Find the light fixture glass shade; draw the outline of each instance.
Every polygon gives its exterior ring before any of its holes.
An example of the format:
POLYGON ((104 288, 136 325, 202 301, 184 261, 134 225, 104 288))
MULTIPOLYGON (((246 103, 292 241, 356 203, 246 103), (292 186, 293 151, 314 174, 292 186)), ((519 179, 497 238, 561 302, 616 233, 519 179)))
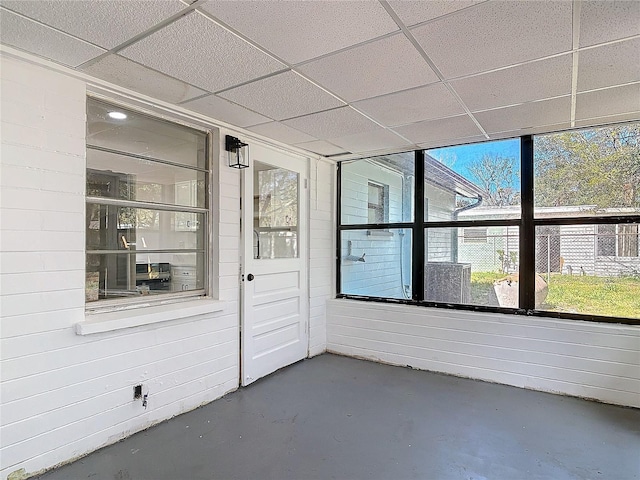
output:
POLYGON ((233 168, 243 169, 249 167, 249 146, 237 138, 227 135, 225 141, 225 148, 228 153, 228 165, 233 168))

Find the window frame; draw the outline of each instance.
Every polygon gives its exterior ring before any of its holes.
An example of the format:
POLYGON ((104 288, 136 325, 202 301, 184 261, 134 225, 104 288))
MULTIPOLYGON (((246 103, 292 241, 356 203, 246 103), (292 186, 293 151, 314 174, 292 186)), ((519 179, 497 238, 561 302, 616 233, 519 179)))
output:
POLYGON ((370 222, 372 221, 369 217, 369 223, 381 224, 388 223, 389 219, 389 204, 388 200, 389 192, 389 186, 381 183, 370 180, 367 181, 368 191, 368 200, 367 204, 368 208, 368 214, 374 211, 377 218, 381 217, 381 221, 370 222), (370 192, 373 187, 378 194, 379 203, 371 202, 370 192))
MULTIPOLYGON (((379 224, 342 224, 341 203, 342 184, 341 179, 341 162, 337 162, 336 245, 336 298, 341 298, 372 302, 393 303, 461 310, 557 318, 595 322, 640 325, 640 319, 614 317, 589 314, 535 310, 535 297, 536 227, 542 226, 628 224, 640 224, 640 214, 609 216, 577 216, 542 218, 534 217, 534 135, 523 135, 519 137, 521 145, 520 165, 521 215, 520 219, 484 220, 465 220, 429 222, 425 220, 425 199, 424 182, 416 182, 414 193, 414 221, 379 224), (519 308, 511 308, 463 304, 452 304, 424 301, 425 246, 424 233, 426 227, 486 228, 519 226, 519 270, 533 274, 520 276, 519 289, 519 308), (351 230, 378 230, 385 229, 400 228, 412 230, 413 245, 412 254, 412 286, 411 299, 403 299, 346 294, 341 293, 341 232, 351 230)), ((424 178, 424 160, 425 150, 413 150, 415 165, 415 178, 424 178)), ((606 125, 597 127, 582 127, 576 130, 606 127, 606 125)), ((544 135, 560 132, 545 132, 538 135, 544 135)), ((618 243, 616 234, 616 253, 618 243)))
MULTIPOLYGON (((104 151, 128 157, 191 170, 204 173, 204 194, 205 198, 203 207, 193 207, 181 205, 95 196, 84 195, 85 205, 95 204, 146 209, 178 213, 188 213, 203 214, 202 249, 185 249, 183 254, 192 254, 201 255, 202 261, 196 263, 195 268, 202 271, 203 277, 202 288, 185 291, 171 291, 155 295, 141 295, 126 297, 99 299, 91 302, 85 301, 85 314, 105 314, 124 310, 156 307, 196 300, 212 300, 213 270, 211 263, 211 248, 214 243, 212 224, 213 204, 214 198, 212 191, 214 156, 214 141, 217 136, 215 129, 184 121, 167 114, 152 111, 89 92, 86 97, 86 102, 93 101, 115 108, 120 108, 150 119, 190 129, 204 134, 204 149, 205 167, 183 165, 169 160, 159 159, 90 144, 86 139, 84 148, 104 151)), ((88 249, 85 238, 84 253, 86 258, 92 254, 104 254, 105 250, 88 249)), ((151 251, 160 254, 165 250, 171 253, 182 253, 170 248, 151 251)), ((90 168, 85 164, 85 172, 89 172, 90 168)), ((128 255, 136 256, 135 252, 128 255)))

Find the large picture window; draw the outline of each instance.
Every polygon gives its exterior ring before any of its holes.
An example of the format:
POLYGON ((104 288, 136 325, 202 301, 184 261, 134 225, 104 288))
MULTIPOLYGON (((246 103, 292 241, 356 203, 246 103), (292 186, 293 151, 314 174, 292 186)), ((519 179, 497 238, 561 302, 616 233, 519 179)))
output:
POLYGON ((640 258, 638 254, 638 224, 640 212, 640 123, 541 135, 534 137, 534 212, 537 232, 536 263, 548 265, 546 270, 537 270, 548 284, 548 299, 540 308, 547 311, 609 316, 623 318, 640 318, 640 258), (541 230, 555 228, 555 239, 541 230))
POLYGON ((155 118, 89 98, 87 104, 86 239, 86 301, 88 306, 103 305, 109 301, 148 301, 152 295, 176 296, 204 294, 207 283, 207 232, 209 218, 207 133, 155 118))
POLYGON ((411 152, 339 163, 338 296, 342 297, 491 311, 503 311, 602 321, 624 321, 638 324, 640 311, 640 124, 635 123, 411 152), (382 217, 382 197, 389 215, 382 217), (389 236, 381 237, 381 229, 389 236))

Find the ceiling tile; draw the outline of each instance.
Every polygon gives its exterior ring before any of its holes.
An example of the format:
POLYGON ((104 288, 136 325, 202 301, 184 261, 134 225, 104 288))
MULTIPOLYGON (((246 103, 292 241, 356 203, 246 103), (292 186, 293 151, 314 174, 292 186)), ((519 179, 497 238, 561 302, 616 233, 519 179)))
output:
POLYGON ((490 139, 493 140, 509 139, 525 135, 529 135, 544 134, 571 129, 571 122, 567 121, 560 123, 533 127, 516 130, 490 134, 490 139))
POLYGON ((453 144, 458 139, 477 136, 482 133, 468 115, 462 115, 456 117, 418 122, 413 124, 396 127, 393 130, 414 143, 423 143, 433 145, 437 143, 439 145, 453 144))
POLYGON ((381 128, 376 130, 357 134, 338 137, 329 139, 330 142, 343 148, 348 151, 355 153, 361 153, 407 147, 413 144, 403 139, 391 131, 381 128))
POLYGON ((336 109, 313 114, 288 120, 283 123, 309 134, 317 138, 324 139, 376 130, 379 126, 348 106, 336 109))
POLYGON ((591 127, 601 125, 606 125, 614 123, 633 121, 640 121, 640 111, 635 112, 610 116, 599 117, 586 120, 576 121, 575 123, 575 127, 591 127))
POLYGON ((576 120, 581 120, 604 116, 623 114, 640 111, 640 83, 635 84, 578 94, 576 100, 576 120))
POLYGON ((241 106, 232 103, 215 95, 210 95, 201 98, 183 103, 183 107, 236 126, 245 127, 271 121, 271 119, 249 110, 241 106))
POLYGON ((110 49, 122 43, 184 9, 185 5, 177 0, 111 0, 107 1, 77 0, 71 1, 49 0, 28 1, 20 0, 4 0, 2 5, 12 10, 105 48, 110 49))
POLYGON ((534 62, 523 65, 453 81, 450 83, 470 110, 474 111, 528 102, 571 93, 572 71, 572 55, 568 54, 550 59, 534 62))
POLYGON ((282 69, 284 65, 260 51, 238 37, 198 13, 194 12, 185 16, 147 37, 124 49, 118 53, 140 63, 209 91, 214 92, 282 69))
POLYGON ((83 63, 104 53, 104 50, 23 17, 6 10, 0 10, 0 41, 4 44, 9 45, 63 64, 74 67, 83 63))
POLYGON ((289 144, 294 144, 304 142, 310 142, 315 140, 314 137, 278 122, 270 122, 248 128, 254 132, 279 141, 289 144))
POLYGON ((130 89, 158 99, 172 103, 178 103, 205 94, 205 91, 150 69, 118 55, 111 54, 81 70, 87 74, 130 89))
POLYGON ((485 71, 571 50, 572 42, 572 5, 570 1, 547 0, 543 1, 505 1, 487 2, 410 30, 446 78, 451 78, 485 71))
POLYGON ((432 0, 428 1, 420 0, 389 0, 389 4, 406 26, 410 26, 425 22, 481 2, 482 0, 459 0, 455 1, 447 0, 432 0))
POLYGON ((582 91, 627 83, 636 81, 640 81, 640 37, 636 39, 584 50, 579 52, 578 83, 578 91, 582 91))
POLYGON ((290 71, 260 80, 220 93, 221 96, 274 119, 281 120, 333 108, 344 105, 344 103, 294 72, 290 71))
POLYGON ((476 113, 473 114, 488 134, 509 131, 518 131, 535 127, 556 124, 570 121, 571 113, 571 96, 564 97, 519 105, 476 113))
POLYGON ((298 67, 300 71, 329 90, 348 101, 354 101, 410 88, 438 81, 438 77, 428 65, 416 49, 403 34, 399 34, 326 57, 298 67))
POLYGON ((317 154, 327 156, 332 155, 336 155, 346 153, 344 149, 331 144, 325 141, 312 141, 314 142, 309 142, 297 144, 296 146, 305 150, 307 150, 317 154))
POLYGON ((640 3, 636 0, 616 1, 585 0, 581 1, 579 44, 582 47, 624 38, 640 34, 640 3))
POLYGON ((286 61, 294 64, 375 38, 399 29, 378 1, 331 1, 319 0, 297 1, 263 0, 261 1, 219 1, 205 3, 202 8, 246 36, 286 61))
POLYGON ((443 83, 439 83, 402 92, 395 93, 354 103, 354 106, 381 123, 387 126, 393 126, 431 119, 452 116, 462 114, 464 110, 456 98, 443 83))

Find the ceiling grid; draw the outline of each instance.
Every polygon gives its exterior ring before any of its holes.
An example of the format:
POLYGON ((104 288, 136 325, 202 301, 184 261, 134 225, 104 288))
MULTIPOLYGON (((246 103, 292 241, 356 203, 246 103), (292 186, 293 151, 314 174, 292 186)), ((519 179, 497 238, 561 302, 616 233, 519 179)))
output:
POLYGON ((431 0, 278 1, 208 0, 0 0, 0 43, 31 53, 121 86, 315 153, 343 159, 372 154, 465 143, 640 118, 640 2, 605 0, 431 0))

